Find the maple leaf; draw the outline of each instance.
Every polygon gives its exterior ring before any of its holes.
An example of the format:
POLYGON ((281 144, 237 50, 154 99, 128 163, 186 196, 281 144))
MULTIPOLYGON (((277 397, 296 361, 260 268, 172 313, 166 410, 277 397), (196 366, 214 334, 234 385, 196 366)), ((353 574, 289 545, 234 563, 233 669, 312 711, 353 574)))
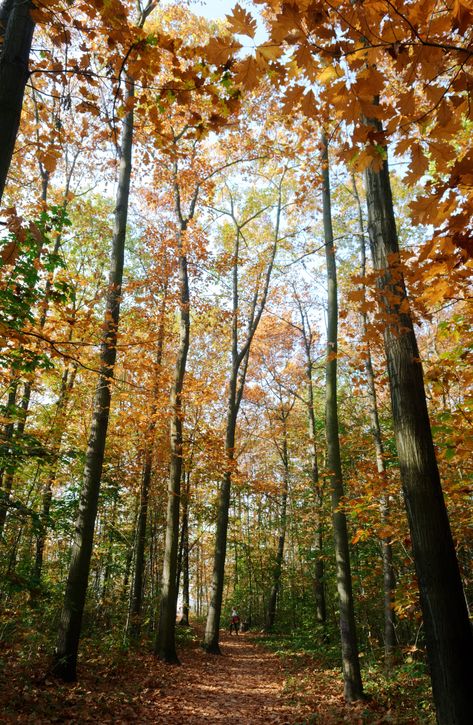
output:
POLYGON ((318 109, 316 103, 315 97, 313 92, 310 88, 309 91, 303 96, 301 104, 301 109, 305 116, 312 118, 316 117, 318 113, 318 109))
POLYGON ((208 43, 203 49, 207 59, 211 64, 220 65, 225 65, 233 55, 239 51, 242 47, 239 42, 235 41, 226 42, 220 38, 214 38, 216 37, 210 39, 208 43))
POLYGON ((326 66, 322 71, 317 77, 318 82, 326 84, 331 82, 332 80, 336 80, 339 76, 334 66, 330 65, 326 66))
POLYGON ((265 62, 275 60, 281 56, 283 52, 281 46, 271 43, 265 43, 257 47, 256 52, 256 56, 257 60, 263 59, 265 62))
POLYGON ((257 85, 258 79, 258 65, 256 60, 253 56, 249 56, 235 66, 235 82, 242 85, 249 90, 253 89, 257 85))
POLYGON ((290 112, 299 102, 304 92, 304 87, 297 85, 287 88, 283 98, 283 109, 285 113, 290 112))
POLYGON ((16 240, 9 243, 1 250, 0 255, 3 264, 14 264, 19 254, 19 249, 16 240))
POLYGON ((452 13, 454 17, 453 27, 457 29, 462 33, 466 32, 473 23, 473 8, 470 2, 463 0, 454 0, 452 8, 452 13))
POLYGON ((232 13, 225 15, 232 31, 237 34, 246 35, 254 39, 256 28, 256 21, 249 12, 245 10, 238 4, 232 9, 232 13))
POLYGON ((305 69, 306 71, 311 72, 315 66, 315 62, 313 53, 311 49, 305 44, 298 46, 298 47, 293 56, 299 68, 305 69))
POLYGON ((55 171, 59 155, 61 155, 58 152, 52 149, 49 149, 40 155, 40 160, 47 172, 52 173, 55 171))
POLYGON ((408 184, 412 184, 419 180, 423 174, 428 170, 428 160, 425 156, 422 147, 418 142, 411 145, 411 161, 408 173, 405 178, 408 184))

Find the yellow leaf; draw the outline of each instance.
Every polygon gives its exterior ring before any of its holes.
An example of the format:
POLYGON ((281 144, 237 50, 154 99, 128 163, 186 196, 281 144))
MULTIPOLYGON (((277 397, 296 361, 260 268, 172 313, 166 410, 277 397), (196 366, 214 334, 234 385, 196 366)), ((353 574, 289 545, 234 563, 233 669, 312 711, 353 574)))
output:
POLYGON ((336 69, 332 65, 328 65, 317 77, 318 82, 326 84, 333 80, 337 79, 339 77, 336 69))
POLYGON ((256 57, 260 56, 267 61, 275 60, 281 56, 284 50, 278 45, 270 43, 266 43, 257 47, 256 52, 256 57))

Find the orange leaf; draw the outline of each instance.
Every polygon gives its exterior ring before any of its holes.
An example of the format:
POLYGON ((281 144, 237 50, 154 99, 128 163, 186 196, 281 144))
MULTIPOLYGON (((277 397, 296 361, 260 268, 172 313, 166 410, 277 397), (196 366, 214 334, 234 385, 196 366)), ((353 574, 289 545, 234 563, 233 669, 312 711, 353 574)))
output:
POLYGON ((0 252, 0 256, 4 265, 10 264, 14 264, 17 258, 19 253, 19 249, 16 241, 12 241, 5 246, 0 252))
POLYGON ((256 28, 256 21, 249 12, 245 10, 238 4, 232 9, 232 13, 225 15, 228 21, 231 29, 234 33, 246 35, 254 39, 256 28))
POLYGON ((257 85, 258 79, 258 65, 254 57, 249 56, 235 66, 235 82, 241 84, 247 89, 251 90, 257 85))
POLYGON ((223 65, 242 47, 241 44, 235 41, 227 42, 224 41, 220 38, 211 38, 209 42, 204 49, 207 58, 210 63, 217 65, 223 65))

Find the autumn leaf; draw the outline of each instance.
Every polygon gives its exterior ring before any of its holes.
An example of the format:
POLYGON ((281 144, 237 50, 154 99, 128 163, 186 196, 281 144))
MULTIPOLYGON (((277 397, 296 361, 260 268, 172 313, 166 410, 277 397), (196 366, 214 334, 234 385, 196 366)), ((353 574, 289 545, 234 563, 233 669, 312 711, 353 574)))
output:
POLYGON ((452 12, 454 19, 453 27, 458 29, 461 33, 466 32, 473 23, 473 8, 471 2, 463 0, 454 0, 452 8, 452 12))
POLYGON ((257 85, 258 79, 258 65, 256 59, 252 55, 235 65, 235 82, 242 85, 249 90, 253 89, 257 85))
POLYGON ((325 84, 329 83, 333 80, 337 79, 339 77, 339 73, 333 65, 329 65, 325 68, 318 74, 317 79, 319 83, 325 84))
POLYGON ((242 46, 239 42, 235 41, 226 42, 220 38, 213 37, 204 48, 204 52, 207 59, 211 64, 220 65, 225 65, 229 60, 233 56, 240 50, 242 46))
POLYGON ((271 61, 275 60, 281 56, 283 52, 283 50, 281 46, 271 43, 265 43, 257 47, 256 51, 256 55, 257 61, 260 57, 266 61, 271 61))
POLYGON ((250 13, 245 10, 238 4, 232 9, 232 14, 227 14, 226 17, 232 31, 237 34, 246 35, 254 39, 257 23, 250 13))
POLYGON ((19 249, 16 240, 9 243, 1 250, 0 255, 3 264, 6 265, 10 264, 14 264, 19 254, 19 249))
POLYGON ((310 118, 314 118, 318 115, 318 110, 314 93, 310 88, 309 91, 303 96, 301 104, 301 109, 305 116, 310 118))
POLYGON ((55 171, 57 164, 59 153, 55 150, 50 148, 44 152, 39 156, 40 160, 47 172, 52 173, 55 171))
POLYGON ((428 160, 424 154, 421 144, 417 143, 411 143, 411 162, 409 168, 409 172, 405 178, 408 184, 413 184, 418 181, 427 170, 428 168, 428 160))
POLYGON ((295 85, 287 88, 284 95, 283 100, 283 109, 285 113, 289 113, 294 109, 299 102, 303 95, 304 91, 304 87, 299 85, 295 85))

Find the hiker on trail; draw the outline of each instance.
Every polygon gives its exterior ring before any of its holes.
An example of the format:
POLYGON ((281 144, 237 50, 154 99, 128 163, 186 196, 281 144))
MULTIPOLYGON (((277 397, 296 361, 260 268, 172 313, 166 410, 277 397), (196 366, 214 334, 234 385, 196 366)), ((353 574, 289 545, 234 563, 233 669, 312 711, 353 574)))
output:
POLYGON ((237 611, 235 607, 233 607, 232 610, 230 622, 230 636, 232 633, 232 631, 234 628, 236 635, 238 635, 240 622, 240 618, 237 611))

